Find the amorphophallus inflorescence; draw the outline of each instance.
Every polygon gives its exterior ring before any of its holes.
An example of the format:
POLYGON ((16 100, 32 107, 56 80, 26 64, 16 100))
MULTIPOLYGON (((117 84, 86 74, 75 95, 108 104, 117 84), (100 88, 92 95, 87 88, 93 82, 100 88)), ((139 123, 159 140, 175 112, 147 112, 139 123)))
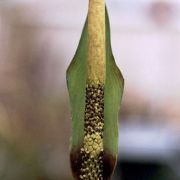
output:
POLYGON ((89 0, 89 7, 88 14, 77 50, 74 57, 67 70, 67 82, 70 99, 72 115, 72 136, 70 153, 70 157, 72 172, 75 179, 92 180, 106 180, 111 179, 116 163, 118 151, 118 114, 122 97, 124 85, 124 80, 122 75, 115 62, 112 52, 110 38, 110 28, 108 14, 105 5, 105 0, 89 0))

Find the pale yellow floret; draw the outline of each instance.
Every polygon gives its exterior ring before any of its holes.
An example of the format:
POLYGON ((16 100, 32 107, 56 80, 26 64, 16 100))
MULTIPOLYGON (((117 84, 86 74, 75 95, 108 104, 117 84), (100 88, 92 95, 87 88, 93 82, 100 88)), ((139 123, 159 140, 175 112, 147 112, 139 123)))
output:
POLYGON ((85 152, 90 154, 90 156, 95 157, 100 154, 103 150, 103 139, 101 137, 100 133, 97 132, 93 134, 87 134, 84 138, 84 148, 85 152))
POLYGON ((105 58, 105 1, 103 0, 89 0, 89 4, 88 21, 88 54, 87 67, 88 79, 89 83, 94 84, 104 84, 105 80, 106 61, 105 58))

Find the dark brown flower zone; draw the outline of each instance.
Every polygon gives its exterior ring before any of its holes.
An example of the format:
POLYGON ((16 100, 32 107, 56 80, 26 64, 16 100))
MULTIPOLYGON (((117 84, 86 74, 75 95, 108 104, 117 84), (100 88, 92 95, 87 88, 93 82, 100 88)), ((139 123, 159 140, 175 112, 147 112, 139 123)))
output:
MULTIPOLYGON (((94 178, 94 180, 98 180, 101 179, 106 180, 110 180, 111 178, 112 173, 113 173, 116 161, 116 158, 110 154, 105 152, 103 152, 103 171, 102 174, 104 175, 100 177, 102 178, 96 177, 98 178, 94 178)), ((73 175, 76 180, 80 180, 80 176, 82 176, 81 169, 83 161, 84 163, 82 156, 83 158, 83 154, 81 152, 80 154, 80 149, 76 151, 71 151, 70 157, 71 161, 71 167, 73 174, 73 175)), ((87 175, 87 180, 89 180, 89 178, 87 175)), ((84 178, 85 180, 85 175, 84 178)))
POLYGON ((108 153, 108 155, 104 152, 103 145, 103 141, 104 119, 104 86, 102 85, 87 85, 86 90, 86 100, 85 109, 84 134, 84 138, 82 146, 79 150, 73 151, 71 153, 71 166, 73 173, 74 177, 79 180, 106 180, 110 179, 114 166, 115 162, 115 158, 111 157, 108 153))
POLYGON ((86 90, 86 101, 85 112, 84 133, 85 131, 84 138, 83 146, 81 149, 80 154, 81 152, 82 162, 80 172, 80 179, 87 180, 95 180, 93 179, 103 180, 103 138, 104 116, 104 87, 101 85, 87 85, 86 90))

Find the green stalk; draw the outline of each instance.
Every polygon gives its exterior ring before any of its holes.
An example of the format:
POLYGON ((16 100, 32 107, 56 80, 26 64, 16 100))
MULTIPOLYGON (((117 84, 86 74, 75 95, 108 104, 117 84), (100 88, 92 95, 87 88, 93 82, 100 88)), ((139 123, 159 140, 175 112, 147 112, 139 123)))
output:
POLYGON ((116 162, 118 151, 118 113, 123 92, 124 82, 122 75, 115 63, 111 48, 110 39, 110 32, 108 14, 103 0, 89 0, 89 6, 88 17, 86 21, 76 53, 67 71, 67 82, 71 105, 72 117, 72 131, 71 150, 70 155, 72 172, 75 179, 92 179, 107 180, 111 178, 116 162))

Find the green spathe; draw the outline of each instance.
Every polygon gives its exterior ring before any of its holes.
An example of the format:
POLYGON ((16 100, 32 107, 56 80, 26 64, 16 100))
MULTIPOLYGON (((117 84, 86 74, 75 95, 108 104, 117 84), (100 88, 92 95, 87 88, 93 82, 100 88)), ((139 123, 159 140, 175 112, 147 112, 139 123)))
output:
POLYGON ((106 75, 104 99, 105 100, 104 107, 104 131, 103 142, 104 150, 107 151, 112 154, 117 156, 118 150, 118 115, 122 98, 124 86, 124 80, 122 75, 120 71, 115 62, 114 55, 113 57, 111 45, 110 31, 110 27, 108 15, 107 10, 106 11, 106 75))
POLYGON ((72 133, 71 144, 71 148, 76 149, 80 147, 82 145, 84 137, 84 122, 85 102, 86 87, 87 71, 87 67, 86 69, 87 61, 87 20, 86 20, 79 44, 74 57, 67 70, 66 75, 68 89, 69 93, 71 109, 72 119, 72 133))
MULTIPOLYGON (((103 139, 103 143, 104 151, 110 154, 114 157, 117 157, 118 149, 118 114, 122 97, 124 85, 123 77, 115 62, 112 52, 111 46, 110 33, 110 28, 108 14, 106 9, 106 33, 105 31, 106 39, 106 75, 104 88, 104 124, 103 139)), ((67 70, 67 82, 70 99, 72 118, 72 133, 71 150, 78 150, 82 146, 84 137, 84 123, 85 103, 85 99, 86 99, 85 95, 87 79, 87 54, 88 46, 87 33, 88 29, 87 18, 86 21, 77 50, 73 59, 67 70)))

